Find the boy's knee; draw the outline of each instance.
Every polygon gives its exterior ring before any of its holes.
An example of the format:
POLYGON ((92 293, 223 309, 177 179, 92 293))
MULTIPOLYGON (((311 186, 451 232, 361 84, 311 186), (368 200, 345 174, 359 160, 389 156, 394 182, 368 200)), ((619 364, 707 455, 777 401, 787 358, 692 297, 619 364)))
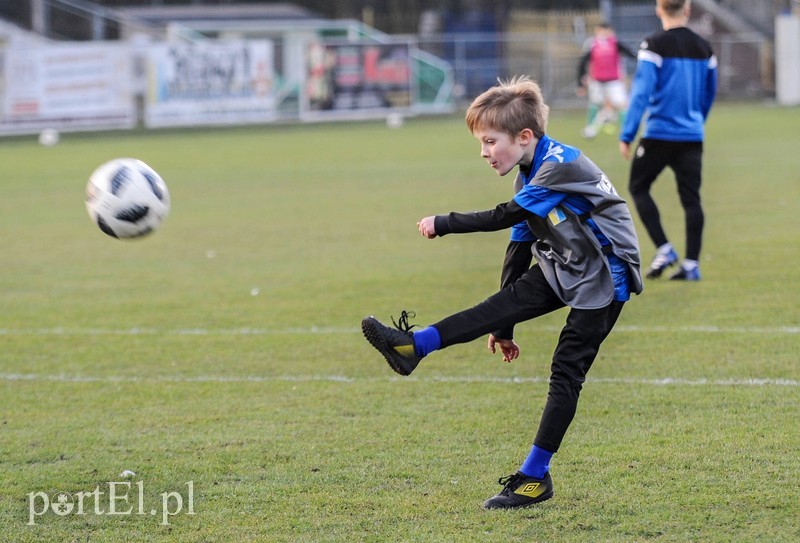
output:
POLYGON ((629 192, 634 200, 645 197, 649 196, 649 187, 643 184, 637 183, 630 183, 628 188, 629 192))
POLYGON ((576 393, 580 391, 584 383, 588 368, 584 367, 586 364, 581 361, 567 363, 554 361, 551 367, 550 390, 558 390, 565 393, 576 393))

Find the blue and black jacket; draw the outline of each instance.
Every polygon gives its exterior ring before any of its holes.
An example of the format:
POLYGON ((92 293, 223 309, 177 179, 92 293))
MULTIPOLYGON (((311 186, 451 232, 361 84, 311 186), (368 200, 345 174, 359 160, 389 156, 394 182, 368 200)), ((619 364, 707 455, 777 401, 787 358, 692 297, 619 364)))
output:
POLYGON ((630 144, 635 138, 641 122, 645 118, 645 127, 642 134, 643 138, 668 141, 687 142, 701 142, 704 138, 704 124, 717 92, 717 60, 709 43, 686 27, 679 27, 657 33, 647 38, 642 44, 638 54, 637 68, 632 84, 629 110, 619 140, 630 144))
MULTIPOLYGON (((545 135, 537 143, 530 170, 520 170, 515 178, 515 198, 490 210, 468 213, 454 213, 436 216, 434 225, 437 235, 512 229, 500 285, 505 288, 527 271, 533 256, 556 295, 567 305, 579 309, 594 309, 605 307, 615 299, 615 280, 609 256, 619 261, 625 281, 630 280, 630 291, 637 294, 642 291, 639 248, 633 222, 627 206, 603 171, 576 148, 561 143, 545 135)), ((495 334, 507 339, 513 336, 495 334)))

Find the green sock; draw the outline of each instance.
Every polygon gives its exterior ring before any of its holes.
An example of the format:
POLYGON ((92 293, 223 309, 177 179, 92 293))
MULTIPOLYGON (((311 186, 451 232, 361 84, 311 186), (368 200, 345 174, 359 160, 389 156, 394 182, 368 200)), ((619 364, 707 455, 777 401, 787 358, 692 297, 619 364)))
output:
POLYGON ((593 103, 589 104, 587 112, 587 120, 586 125, 591 126, 594 122, 597 115, 600 109, 598 105, 593 103))

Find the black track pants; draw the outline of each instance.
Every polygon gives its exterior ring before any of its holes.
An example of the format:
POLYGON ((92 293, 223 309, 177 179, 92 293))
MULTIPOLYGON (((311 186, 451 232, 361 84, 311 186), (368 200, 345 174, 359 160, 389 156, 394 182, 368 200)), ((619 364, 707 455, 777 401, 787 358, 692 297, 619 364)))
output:
MULTIPOLYGON (((601 344, 613 327, 625 302, 613 302, 604 308, 591 310, 570 309, 565 326, 562 330, 552 361, 548 396, 534 444, 553 452, 557 451, 575 414, 580 391, 601 344)), ((450 316, 433 325, 440 333, 443 348, 455 344, 468 342, 490 333, 545 314, 565 306, 546 281, 539 266, 534 266, 516 282, 473 307, 450 316)))
POLYGON ((642 139, 637 146, 631 165, 629 185, 629 191, 633 199, 639 216, 653 243, 658 247, 669 242, 661 222, 659 209, 650 194, 651 187, 661 172, 667 167, 671 168, 675 175, 679 197, 685 216, 685 230, 686 238, 685 255, 687 259, 699 260, 701 248, 704 217, 700 196, 703 142, 674 142, 658 140, 642 139))

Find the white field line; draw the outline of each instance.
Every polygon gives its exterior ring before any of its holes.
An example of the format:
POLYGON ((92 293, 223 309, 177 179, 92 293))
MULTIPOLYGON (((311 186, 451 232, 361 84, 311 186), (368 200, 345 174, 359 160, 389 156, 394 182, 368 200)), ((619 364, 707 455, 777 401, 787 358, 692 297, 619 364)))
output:
MULTIPOLYGON (((270 328, 222 328, 218 329, 200 328, 184 328, 174 329, 138 327, 123 329, 79 328, 58 327, 46 328, 0 328, 0 336, 107 336, 119 335, 126 336, 149 335, 182 336, 205 336, 292 335, 361 334, 360 329, 352 327, 312 327, 270 328)), ((758 327, 688 326, 649 326, 621 325, 614 328, 614 333, 703 333, 800 335, 800 326, 758 327)), ((560 327, 550 326, 540 326, 538 330, 554 332, 560 331, 560 327)))
MULTIPOLYGON (((88 376, 59 374, 11 373, 0 373, 0 381, 15 382, 114 383, 263 383, 290 382, 377 383, 404 382, 478 384, 486 383, 510 384, 547 383, 548 379, 539 377, 518 377, 464 376, 400 377, 350 377, 339 375, 318 375, 236 376, 164 376, 147 378, 132 376, 88 376)), ((593 383, 620 385, 674 386, 747 387, 777 386, 782 387, 800 387, 800 381, 791 379, 774 379, 760 378, 738 379, 708 379, 660 378, 656 379, 636 378, 594 378, 588 377, 586 382, 593 383)))
MULTIPOLYGON (((96 382, 104 383, 169 382, 181 383, 202 382, 232 383, 241 382, 339 382, 343 383, 409 381, 459 383, 501 383, 518 384, 547 382, 547 378, 503 378, 487 376, 421 377, 401 378, 397 377, 375 378, 350 377, 337 375, 275 376, 166 376, 151 378, 143 378, 132 376, 97 376, 0 373, 0 381, 96 382)), ((159 335, 185 336, 226 335, 242 336, 251 335, 337 334, 359 334, 361 330, 354 328, 317 327, 273 329, 251 328, 217 329, 169 329, 147 328, 116 329, 85 329, 56 327, 51 328, 17 329, 0 329, 0 335, 13 336, 32 336, 159 335)), ((599 378, 588 377, 587 381, 594 383, 648 385, 653 386, 772 386, 799 387, 800 382, 796 380, 756 378, 744 379, 705 379, 661 378, 657 379, 599 378)), ((795 335, 800 333, 800 327, 726 327, 706 326, 664 327, 618 326, 614 332, 643 333, 674 332, 696 333, 767 334, 782 334, 795 335)), ((558 327, 545 327, 544 329, 558 331, 558 327)))
POLYGON ((360 333, 359 329, 351 328, 319 327, 314 326, 306 328, 283 328, 279 329, 255 328, 246 328, 215 329, 197 328, 169 329, 136 327, 125 329, 73 328, 62 327, 44 328, 0 328, 0 335, 13 336, 112 336, 117 335, 126 336, 149 335, 184 336, 207 336, 230 335, 237 336, 260 335, 291 335, 310 334, 314 335, 333 334, 349 334, 360 333))

